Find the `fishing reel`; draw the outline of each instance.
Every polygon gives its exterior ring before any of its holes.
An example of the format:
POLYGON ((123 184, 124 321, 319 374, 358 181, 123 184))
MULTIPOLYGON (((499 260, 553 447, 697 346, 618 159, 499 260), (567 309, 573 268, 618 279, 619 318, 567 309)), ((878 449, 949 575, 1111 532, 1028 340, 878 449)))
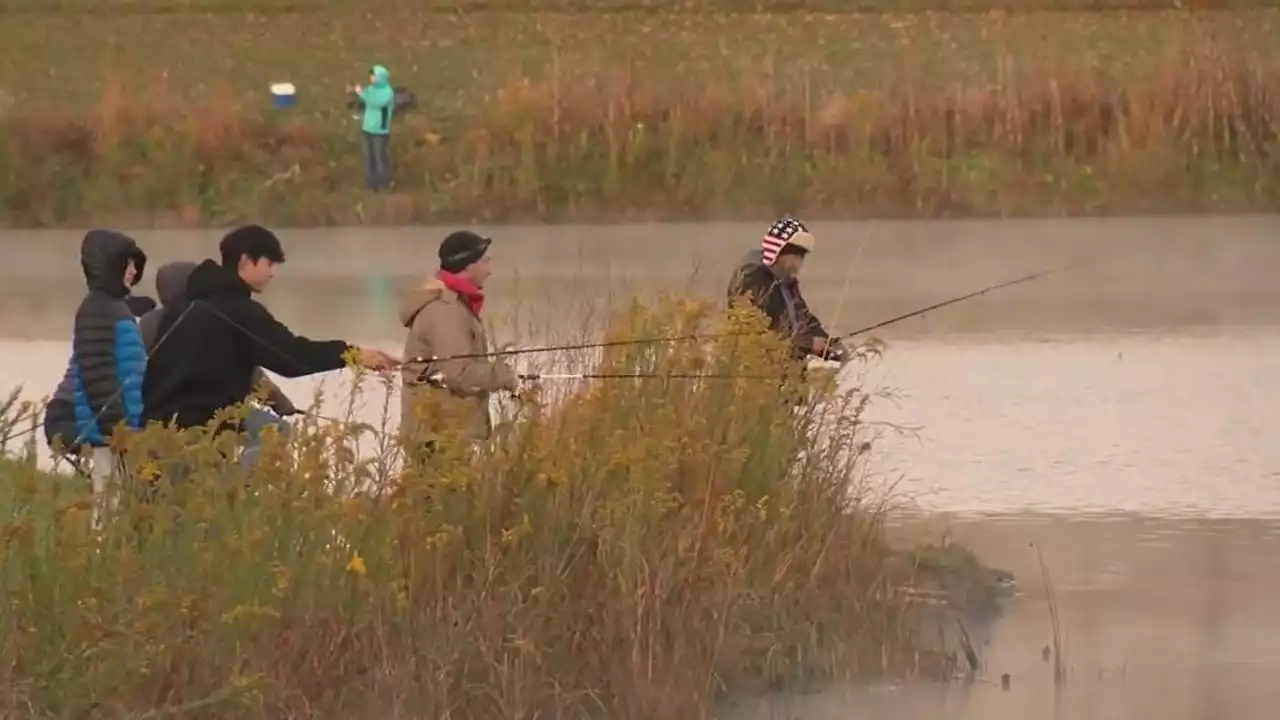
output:
MULTIPOLYGON (((440 389, 448 389, 443 372, 435 368, 434 363, 439 359, 434 356, 430 358, 414 358, 409 361, 414 364, 419 363, 424 364, 424 368, 415 378, 415 382, 420 385, 427 385, 440 389)), ((540 376, 535 374, 521 374, 516 377, 522 381, 538 380, 540 376)), ((509 393, 514 399, 520 399, 520 392, 514 390, 509 393)))
POLYGON ((417 384, 429 385, 441 389, 445 389, 444 374, 440 371, 434 369, 433 361, 436 359, 431 357, 431 360, 427 361, 422 371, 416 376, 415 380, 417 384))

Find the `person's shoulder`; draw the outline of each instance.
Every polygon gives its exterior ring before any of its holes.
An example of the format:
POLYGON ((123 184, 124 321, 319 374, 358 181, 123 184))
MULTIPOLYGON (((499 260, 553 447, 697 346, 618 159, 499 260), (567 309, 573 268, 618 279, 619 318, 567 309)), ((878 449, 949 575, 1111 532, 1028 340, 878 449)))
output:
POLYGON ((97 290, 92 290, 85 295, 78 307, 76 314, 77 318, 113 321, 123 319, 133 321, 135 317, 125 300, 97 290))
POLYGON ((741 279, 742 284, 746 287, 755 289, 771 287, 775 284, 776 279, 773 273, 764 265, 757 264, 743 268, 741 279))

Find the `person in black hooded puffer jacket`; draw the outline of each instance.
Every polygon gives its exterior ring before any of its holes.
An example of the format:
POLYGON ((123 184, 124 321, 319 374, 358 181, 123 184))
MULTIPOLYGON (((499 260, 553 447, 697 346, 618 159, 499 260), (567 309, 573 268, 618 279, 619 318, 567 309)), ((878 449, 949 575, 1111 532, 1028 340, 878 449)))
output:
MULTIPOLYGON (((81 265, 88 291, 75 313, 71 357, 65 374, 46 409, 44 421, 45 436, 50 446, 77 453, 85 445, 92 448, 91 475, 95 497, 100 499, 118 463, 108 447, 112 432, 120 425, 139 429, 142 417, 142 387, 147 359, 146 348, 136 318, 126 301, 131 288, 142 279, 147 257, 132 237, 110 230, 92 230, 85 235, 81 245, 81 265)), ((98 523, 97 508, 93 520, 98 523)))
POLYGON ((91 230, 81 243, 81 264, 88 291, 76 311, 72 340, 72 354, 65 374, 46 410, 44 426, 47 440, 52 444, 59 441, 64 449, 74 450, 85 444, 95 447, 105 447, 112 431, 121 424, 134 428, 141 427, 142 405, 142 387, 147 355, 141 332, 126 299, 130 288, 140 282, 145 268, 146 255, 131 237, 111 230, 91 230))

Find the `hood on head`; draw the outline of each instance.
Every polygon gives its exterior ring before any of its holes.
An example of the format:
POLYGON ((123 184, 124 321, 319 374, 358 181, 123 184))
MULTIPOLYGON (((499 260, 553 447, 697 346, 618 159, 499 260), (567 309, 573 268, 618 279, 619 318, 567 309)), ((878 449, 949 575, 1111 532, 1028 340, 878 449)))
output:
POLYGON ((158 268, 156 274, 156 289, 160 304, 166 306, 181 304, 186 298, 186 285, 197 264, 193 262, 180 261, 165 264, 158 268))
POLYGON ((210 259, 202 262, 192 270, 185 286, 186 299, 193 301, 220 294, 235 294, 247 297, 251 294, 250 288, 240 277, 236 271, 224 268, 216 261, 210 259))
POLYGON ((398 316, 404 328, 411 328, 416 317, 426 306, 445 297, 445 287, 440 280, 432 278, 425 283, 409 289, 401 295, 398 304, 398 316))
POLYGON ((134 285, 141 281, 146 266, 146 256, 134 239, 120 232, 102 229, 87 232, 81 244, 81 267, 89 290, 97 290, 122 299, 129 293, 124 283, 124 271, 131 259, 136 270, 134 285))
POLYGON ((373 77, 372 85, 376 87, 386 87, 389 82, 389 72, 386 67, 379 65, 373 65, 371 73, 373 77))

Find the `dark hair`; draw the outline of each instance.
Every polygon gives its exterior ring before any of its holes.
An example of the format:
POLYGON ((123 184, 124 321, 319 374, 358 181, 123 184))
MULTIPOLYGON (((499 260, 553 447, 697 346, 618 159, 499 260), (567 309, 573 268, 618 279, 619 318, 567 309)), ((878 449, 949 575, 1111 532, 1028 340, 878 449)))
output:
POLYGON ((276 264, 285 263, 285 256, 279 238, 271 231, 259 225, 246 225, 231 231, 221 241, 219 247, 222 266, 228 268, 235 268, 243 256, 255 262, 265 258, 276 264))

